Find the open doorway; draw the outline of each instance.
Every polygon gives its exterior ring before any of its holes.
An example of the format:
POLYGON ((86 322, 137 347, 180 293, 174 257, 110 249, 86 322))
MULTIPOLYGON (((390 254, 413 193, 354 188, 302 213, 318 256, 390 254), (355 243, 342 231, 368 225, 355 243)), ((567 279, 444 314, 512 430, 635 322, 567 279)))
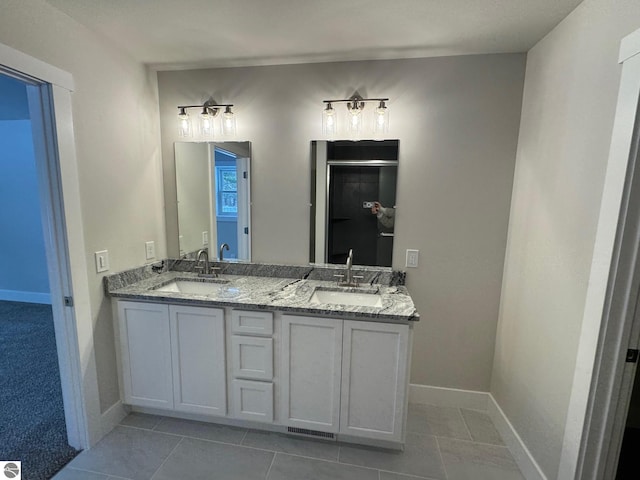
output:
POLYGON ((35 148, 28 94, 29 83, 15 77, 0 73, 0 173, 0 223, 6 227, 0 241, 0 346, 2 389, 0 399, 0 459, 22 461, 23 478, 36 479, 48 479, 79 452, 69 445, 62 392, 44 236, 35 148))
POLYGON ((616 480, 636 479, 640 474, 640 459, 637 454, 640 450, 640 370, 636 369, 633 389, 624 430, 617 471, 616 480))

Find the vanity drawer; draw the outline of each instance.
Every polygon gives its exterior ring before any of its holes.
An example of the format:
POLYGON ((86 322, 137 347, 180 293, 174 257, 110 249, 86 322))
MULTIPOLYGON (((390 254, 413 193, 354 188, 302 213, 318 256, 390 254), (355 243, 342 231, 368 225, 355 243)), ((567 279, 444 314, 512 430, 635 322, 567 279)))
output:
POLYGON ((273 338, 254 337, 233 335, 231 340, 232 356, 232 372, 234 378, 244 378, 258 380, 272 380, 273 376, 273 338))
POLYGON ((235 418, 273 423, 273 383, 269 382, 264 382, 234 379, 232 383, 234 414, 235 418))
POLYGON ((237 334, 257 335, 270 336, 273 334, 273 316, 272 312, 262 312, 252 311, 232 310, 232 333, 237 334))

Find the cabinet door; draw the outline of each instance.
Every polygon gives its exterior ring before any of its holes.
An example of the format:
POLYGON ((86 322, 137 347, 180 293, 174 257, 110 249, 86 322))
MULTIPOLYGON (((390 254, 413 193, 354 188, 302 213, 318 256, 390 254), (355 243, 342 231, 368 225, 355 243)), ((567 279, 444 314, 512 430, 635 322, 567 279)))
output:
POLYGON ((171 305, 170 309, 171 329, 171 346, 174 380, 173 385, 175 410, 179 411, 212 415, 226 415, 226 377, 224 312, 220 309, 171 305))
POLYGON ((282 370, 283 374, 282 397, 282 420, 285 425, 322 431, 336 433, 339 425, 340 384, 342 348, 342 320, 291 316, 282 316, 282 370))
POLYGON ((118 301, 118 320, 122 357, 124 400, 126 404, 167 409, 173 408, 173 400, 169 309, 167 305, 136 302, 118 301))
POLYGON ((402 441, 407 375, 407 364, 409 329, 407 325, 352 321, 344 321, 344 334, 340 433, 393 441, 402 441))

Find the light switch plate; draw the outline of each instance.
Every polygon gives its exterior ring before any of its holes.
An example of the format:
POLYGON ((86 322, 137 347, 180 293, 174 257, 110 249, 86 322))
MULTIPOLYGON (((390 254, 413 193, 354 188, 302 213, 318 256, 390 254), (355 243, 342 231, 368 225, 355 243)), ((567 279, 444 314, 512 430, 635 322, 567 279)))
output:
POLYGON ((153 241, 152 241, 145 242, 146 259, 149 260, 155 258, 155 242, 153 241))
POLYGON ((406 252, 406 267, 415 268, 419 267, 418 266, 419 256, 419 250, 411 249, 407 249, 406 252))
POLYGON ((109 270, 109 256, 107 250, 102 250, 104 251, 99 251, 95 252, 95 256, 96 272, 99 273, 104 272, 109 270))

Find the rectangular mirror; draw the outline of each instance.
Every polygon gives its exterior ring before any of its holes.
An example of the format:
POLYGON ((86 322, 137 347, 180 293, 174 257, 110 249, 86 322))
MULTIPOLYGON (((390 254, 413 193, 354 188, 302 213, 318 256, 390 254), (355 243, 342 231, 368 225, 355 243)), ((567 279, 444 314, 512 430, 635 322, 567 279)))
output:
POLYGON ((230 248, 224 251, 224 259, 251 260, 250 223, 250 163, 251 149, 250 142, 175 142, 176 189, 178 220, 178 242, 181 256, 191 256, 201 249, 208 249, 210 258, 218 258, 221 244, 226 243, 230 248))
POLYGON ((356 141, 312 141, 310 248, 310 262, 340 264, 345 263, 349 250, 353 250, 353 264, 392 267, 399 140, 376 141, 372 140, 356 141))

